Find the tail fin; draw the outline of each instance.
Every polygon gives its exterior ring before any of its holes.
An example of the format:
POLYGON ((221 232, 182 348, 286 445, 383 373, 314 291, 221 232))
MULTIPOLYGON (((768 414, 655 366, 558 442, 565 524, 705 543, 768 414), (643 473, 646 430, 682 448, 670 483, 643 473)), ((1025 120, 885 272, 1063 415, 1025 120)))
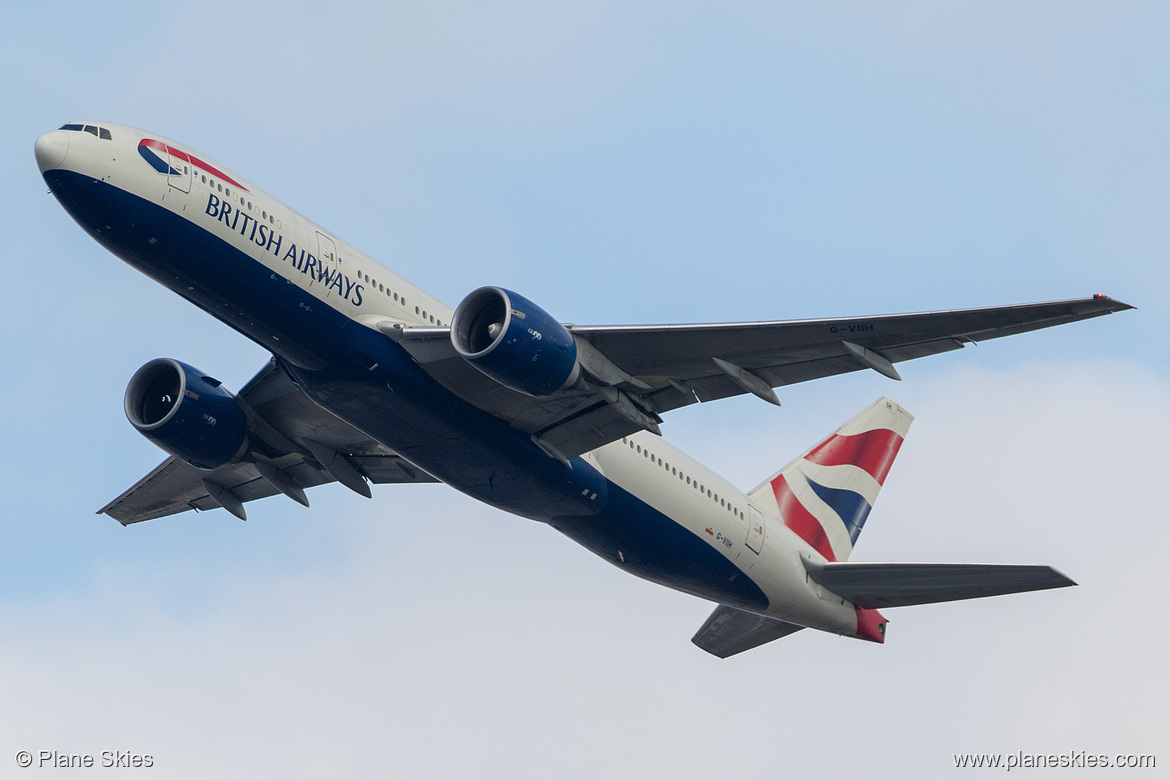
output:
POLYGON ((913 419, 911 415, 889 399, 881 398, 829 436, 749 493, 750 498, 762 508, 781 520, 830 562, 848 559, 913 419))

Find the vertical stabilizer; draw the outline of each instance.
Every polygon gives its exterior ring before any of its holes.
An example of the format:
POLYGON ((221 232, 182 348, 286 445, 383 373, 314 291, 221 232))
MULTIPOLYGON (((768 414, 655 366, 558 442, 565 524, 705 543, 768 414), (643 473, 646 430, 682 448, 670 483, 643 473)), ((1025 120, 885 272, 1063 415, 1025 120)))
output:
POLYGON ((914 417, 892 401, 882 397, 862 412, 751 492, 750 498, 794 531, 828 561, 844 561, 848 559, 914 417))

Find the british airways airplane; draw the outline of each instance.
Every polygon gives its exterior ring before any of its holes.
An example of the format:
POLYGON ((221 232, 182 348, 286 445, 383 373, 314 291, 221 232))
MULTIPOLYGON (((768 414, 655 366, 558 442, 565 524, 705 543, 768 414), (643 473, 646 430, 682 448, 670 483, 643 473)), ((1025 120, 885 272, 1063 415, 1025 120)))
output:
POLYGON ((662 415, 681 406, 749 393, 779 405, 773 388, 865 368, 899 380, 893 363, 962 348, 965 344, 1104 315, 1132 307, 1104 296, 1029 305, 821 320, 634 326, 567 326, 523 296, 499 287, 477 288, 453 310, 205 155, 156 134, 103 122, 77 122, 47 133, 35 141, 36 161, 53 195, 80 226, 110 252, 263 346, 273 359, 235 395, 203 371, 169 357, 152 360, 135 372, 125 394, 125 413, 134 427, 170 455, 161 465, 100 511, 126 525, 186 511, 221 508, 245 520, 245 502, 280 493, 307 506, 306 488, 335 481, 369 498, 371 483, 443 482, 481 501, 550 526, 630 573, 718 604, 692 641, 715 656, 728 657, 807 627, 883 643, 887 621, 877 609, 1073 585, 1071 580, 1048 566, 848 562, 851 553, 913 418, 895 402, 882 398, 747 494, 660 439, 662 415))

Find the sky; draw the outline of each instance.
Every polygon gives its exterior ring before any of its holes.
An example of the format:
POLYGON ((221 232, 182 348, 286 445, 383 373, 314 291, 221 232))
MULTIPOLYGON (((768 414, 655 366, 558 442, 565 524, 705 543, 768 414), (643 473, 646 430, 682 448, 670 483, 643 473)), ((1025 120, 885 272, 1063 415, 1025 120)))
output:
POLYGON ((1170 688, 1165 671, 1166 505, 1170 208, 1170 8, 1156 2, 544 3, 71 2, 8 8, 0 35, 0 169, 9 258, 0 295, 3 419, 0 477, 0 770, 21 750, 152 755, 153 770, 88 769, 96 776, 530 778, 943 776, 961 753, 1150 754, 1170 766, 1170 688), (748 397, 689 407, 667 416, 664 437, 747 490, 882 394, 917 417, 853 560, 1048 563, 1077 580, 1078 588, 893 610, 883 646, 807 631, 722 662, 688 642, 713 605, 628 576, 548 528, 486 507, 441 485, 376 487, 371 501, 333 485, 310 491, 311 510, 277 497, 249 505, 246 524, 223 512, 191 513, 126 528, 95 512, 165 457, 125 422, 121 397, 132 372, 153 357, 178 357, 238 388, 267 360, 262 350, 107 253, 69 220, 38 177, 32 142, 43 132, 79 118, 132 125, 180 140, 231 168, 451 305, 485 283, 515 289, 567 323, 598 324, 764 320, 946 309, 1110 294, 1138 310, 990 343, 900 366, 901 384, 868 371, 780 389, 781 409, 748 397))

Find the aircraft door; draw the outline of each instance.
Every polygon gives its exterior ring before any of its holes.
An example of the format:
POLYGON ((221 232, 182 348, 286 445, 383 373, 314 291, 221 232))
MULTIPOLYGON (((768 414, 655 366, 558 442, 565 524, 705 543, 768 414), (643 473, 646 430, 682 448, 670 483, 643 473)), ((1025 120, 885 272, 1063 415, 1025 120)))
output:
POLYGON ((189 161, 178 156, 168 146, 167 149, 169 165, 168 180, 168 185, 185 193, 189 193, 191 185, 191 169, 189 161))
POLYGON ((330 237, 318 232, 318 257, 326 266, 335 268, 339 265, 340 261, 337 255, 335 243, 330 237))
POLYGON ((763 544, 765 536, 765 520, 760 510, 753 506, 749 506, 749 525, 746 543, 750 550, 758 554, 762 551, 763 544))

